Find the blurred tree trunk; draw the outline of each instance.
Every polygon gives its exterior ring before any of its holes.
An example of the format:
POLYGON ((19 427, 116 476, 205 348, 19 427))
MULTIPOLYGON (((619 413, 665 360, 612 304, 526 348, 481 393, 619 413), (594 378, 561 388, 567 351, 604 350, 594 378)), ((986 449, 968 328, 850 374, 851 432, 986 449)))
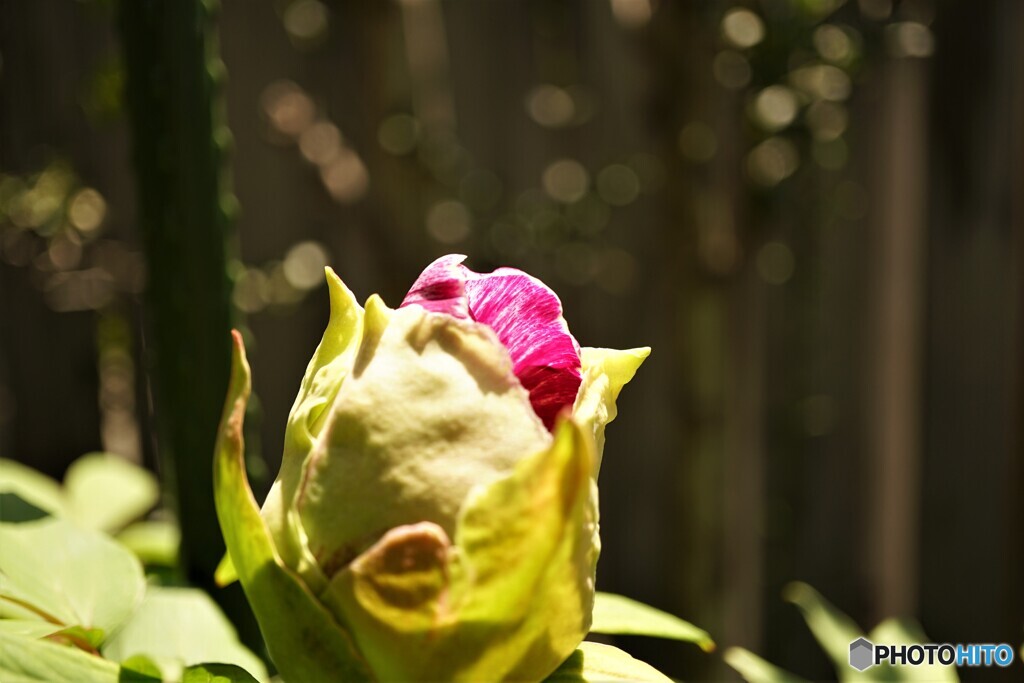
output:
MULTIPOLYGON (((1022 124, 1021 84, 1023 77, 1024 3, 1006 0, 987 3, 941 3, 935 21, 936 52, 933 64, 929 215, 926 419, 924 423, 923 519, 929 520, 920 537, 922 622, 936 642, 1019 642, 1022 615, 1020 488, 1019 407, 1014 407, 1014 367, 1020 365, 1019 292, 1015 287, 1020 270, 1021 217, 1019 212, 1022 124)), ((998 676, 996 671, 979 669, 971 675, 980 679, 998 676)))
POLYGON ((893 615, 916 615, 921 463, 920 446, 922 388, 921 384, 924 305, 923 284, 926 249, 927 120, 927 64, 920 59, 890 59, 877 70, 882 105, 874 117, 877 123, 872 132, 875 164, 878 169, 871 190, 878 204, 867 259, 871 267, 867 293, 870 315, 866 347, 868 363, 865 425, 868 439, 867 464, 873 475, 868 477, 867 513, 862 531, 872 613, 870 624, 893 615))

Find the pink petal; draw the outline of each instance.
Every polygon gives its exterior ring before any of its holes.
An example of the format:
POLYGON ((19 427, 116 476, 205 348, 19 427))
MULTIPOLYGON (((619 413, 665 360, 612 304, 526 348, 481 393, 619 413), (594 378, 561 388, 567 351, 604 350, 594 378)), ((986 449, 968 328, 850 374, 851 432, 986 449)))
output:
POLYGON ((490 326, 509 351, 513 364, 513 371, 529 394, 532 407, 550 430, 559 412, 573 405, 581 382, 581 367, 579 346, 568 330, 558 297, 539 280, 513 268, 501 268, 490 274, 478 274, 461 265, 466 256, 448 255, 438 259, 427 267, 414 284, 401 306, 416 304, 432 311, 470 319, 490 326))

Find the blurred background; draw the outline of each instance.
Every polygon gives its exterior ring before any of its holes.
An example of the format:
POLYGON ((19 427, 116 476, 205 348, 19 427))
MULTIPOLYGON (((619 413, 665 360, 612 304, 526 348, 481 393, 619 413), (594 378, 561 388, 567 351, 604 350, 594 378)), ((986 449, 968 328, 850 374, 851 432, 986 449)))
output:
MULTIPOLYGON (((806 678, 829 678, 833 670, 782 590, 793 579, 809 582, 866 628, 893 614, 917 617, 933 642, 1012 642, 1024 640, 1024 487, 1021 317, 1024 197, 1024 4, 1014 0, 494 0, 490 2, 293 0, 116 4, 100 0, 1 0, 0 5, 0 453, 57 476, 80 454, 103 449, 155 469, 166 483, 165 502, 182 523, 184 578, 205 587, 222 551, 208 486, 210 454, 227 378, 227 329, 239 325, 247 335, 258 397, 247 424, 250 474, 259 498, 279 466, 285 417, 329 314, 322 268, 331 264, 361 299, 376 291, 394 306, 432 258, 458 251, 477 272, 508 264, 537 275, 560 294, 574 335, 587 346, 653 346, 653 354, 623 394, 601 472, 603 549, 598 586, 646 601, 709 629, 721 648, 739 644, 806 678)), ((677 678, 734 678, 717 657, 687 645, 625 639, 619 644, 677 678)))

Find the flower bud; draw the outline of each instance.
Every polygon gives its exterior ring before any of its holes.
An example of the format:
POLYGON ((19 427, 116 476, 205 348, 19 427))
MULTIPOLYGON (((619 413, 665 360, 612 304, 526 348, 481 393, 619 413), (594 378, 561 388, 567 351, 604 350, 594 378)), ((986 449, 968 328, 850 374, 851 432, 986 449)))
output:
MULTIPOLYGON (((541 680, 570 655, 589 629, 598 552, 596 476, 605 424, 615 417, 615 400, 649 350, 581 349, 569 333, 556 295, 540 282, 510 268, 482 276, 460 266, 462 256, 442 257, 424 271, 399 309, 390 309, 375 295, 361 308, 338 277, 328 269, 332 319, 309 365, 289 417, 281 469, 262 510, 262 523, 249 515, 250 541, 241 542, 242 514, 220 487, 246 487, 235 467, 218 482, 218 509, 232 559, 265 634, 280 632, 282 620, 321 620, 325 609, 339 629, 329 638, 351 642, 346 655, 367 677, 390 680, 541 680), (271 590, 269 577, 298 587, 271 590), (308 596, 308 601, 281 598, 282 593, 308 596), (263 538, 269 551, 255 552, 263 538)), ((241 407, 247 394, 248 368, 236 343, 236 372, 222 427, 218 464, 240 456, 241 407)), ((321 671, 319 651, 267 636, 269 649, 286 679, 321 671)))

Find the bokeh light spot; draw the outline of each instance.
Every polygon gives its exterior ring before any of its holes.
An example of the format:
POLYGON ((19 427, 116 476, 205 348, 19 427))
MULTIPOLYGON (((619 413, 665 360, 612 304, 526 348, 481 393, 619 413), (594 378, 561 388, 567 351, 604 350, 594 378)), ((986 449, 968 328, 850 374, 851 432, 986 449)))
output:
POLYGON ((754 182, 767 187, 774 186, 794 173, 799 165, 799 155, 793 143, 783 138, 777 137, 772 137, 759 144, 749 154, 747 158, 747 167, 748 173, 754 182))
POLYGON ((830 65, 819 64, 796 69, 790 73, 790 82, 798 89, 817 99, 832 101, 842 101, 848 98, 852 89, 852 85, 848 75, 840 68, 830 65))
POLYGON ((726 40, 738 48, 749 48, 755 46, 763 40, 765 35, 765 29, 764 24, 760 17, 751 11, 743 8, 733 8, 724 15, 721 26, 722 33, 726 40))
POLYGON ((792 277, 795 266, 795 259, 792 251, 786 244, 779 242, 768 242, 757 252, 756 263, 757 271, 763 280, 769 284, 778 285, 784 284, 792 277))
POLYGON ((626 28, 634 29, 639 28, 647 24, 651 19, 653 12, 651 0, 611 0, 611 7, 614 17, 619 24, 626 28))
POLYGON ((264 89, 261 99, 263 109, 274 129, 282 134, 292 137, 297 137, 312 124, 315 118, 315 107, 311 98, 296 84, 290 81, 278 81, 269 85, 264 89))
POLYGON ((321 168, 321 179, 325 187, 334 199, 342 203, 352 203, 363 197, 369 188, 369 177, 367 169, 357 154, 349 148, 341 147, 333 160, 327 165, 321 168))
POLYGON ((834 63, 845 64, 850 60, 853 54, 853 44, 849 35, 840 27, 830 24, 824 24, 815 30, 813 36, 813 42, 818 53, 826 60, 834 63))
POLYGON ((319 43, 327 34, 329 18, 327 6, 318 0, 294 0, 285 8, 282 19, 285 29, 293 41, 301 45, 307 45, 319 43))
POLYGON ((95 189, 85 188, 77 192, 70 200, 67 211, 67 217, 72 226, 83 233, 92 233, 100 227, 106 214, 106 203, 104 199, 95 189))
POLYGON ((752 74, 750 64, 744 56, 732 50, 723 50, 718 53, 713 60, 712 69, 715 79, 724 87, 734 90, 740 89, 749 84, 752 74))
POLYGON ((526 99, 526 109, 531 118, 537 123, 545 127, 554 128, 566 126, 572 122, 576 113, 576 108, 572 97, 565 89, 548 84, 538 86, 531 90, 526 99))
POLYGON ((416 148, 419 140, 420 127, 417 119, 408 114, 395 114, 383 120, 378 128, 378 141, 380 145, 386 152, 398 156, 409 154, 416 148))
POLYGON ((324 283, 324 269, 329 262, 329 257, 325 248, 320 244, 314 241, 304 241, 293 246, 286 255, 282 265, 285 278, 295 288, 301 290, 311 289, 324 283))
POLYGON ((327 121, 320 121, 313 124, 301 133, 299 140, 299 148, 301 153, 306 160, 318 166, 324 166, 331 162, 340 152, 342 138, 340 132, 334 124, 327 121))
POLYGON ((463 241, 469 236, 471 229, 471 214, 465 205, 455 200, 443 200, 434 204, 427 213, 426 220, 426 229, 429 235, 439 242, 446 244, 453 244, 463 241))
POLYGON ((624 206, 634 201, 638 196, 640 189, 639 179, 634 171, 628 166, 621 164, 612 164, 601 170, 598 175, 596 185, 598 193, 605 202, 613 206, 624 206))
POLYGON ((694 121, 689 123, 681 130, 678 140, 679 149, 683 156, 692 161, 701 162, 711 161, 717 151, 718 143, 716 134, 708 124, 700 121, 694 121))
POLYGON ((575 202, 583 196, 587 190, 589 183, 589 175, 583 165, 573 159, 562 159, 551 163, 542 173, 542 185, 546 193, 555 200, 565 203, 575 202))
POLYGON ((895 23, 886 28, 886 43, 891 54, 898 57, 922 58, 931 56, 934 50, 934 38, 930 29, 922 23, 909 21, 895 23))
POLYGON ((848 124, 848 115, 846 109, 843 105, 824 101, 819 101, 811 104, 806 111, 807 122, 813 136, 816 140, 825 141, 834 140, 844 133, 848 124))
POLYGON ((796 97, 792 90, 784 86, 778 85, 773 85, 763 89, 754 100, 753 109, 756 119, 762 128, 771 131, 776 131, 786 127, 795 119, 798 109, 798 105, 796 97))

